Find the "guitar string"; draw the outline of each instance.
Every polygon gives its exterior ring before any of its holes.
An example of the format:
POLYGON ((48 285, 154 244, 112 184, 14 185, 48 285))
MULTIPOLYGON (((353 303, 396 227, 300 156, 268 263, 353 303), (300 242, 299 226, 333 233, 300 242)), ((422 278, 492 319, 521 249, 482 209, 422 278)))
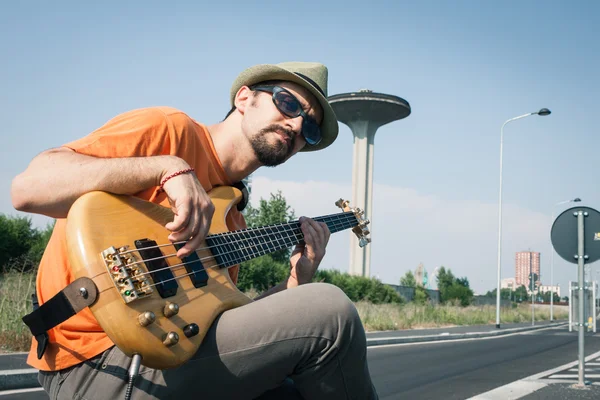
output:
MULTIPOLYGON (((206 266, 203 263, 203 268, 196 271, 194 271, 158 282, 145 287, 153 287, 170 281, 175 280, 200 272, 220 266, 216 260, 216 256, 208 256, 201 259, 180 263, 137 275, 138 276, 142 276, 151 274, 169 269, 169 270, 187 265, 199 261, 215 261, 216 265, 206 266)), ((254 258, 273 252, 269 249, 260 249, 257 254, 253 254, 254 258), (259 253, 264 252, 264 254, 259 253)), ((246 253, 254 247, 258 247, 254 244, 250 244, 250 245, 235 251, 241 252, 242 250, 246 250, 246 253)), ((229 268, 238 264, 243 260, 243 257, 238 259, 233 260, 233 264, 224 267, 229 268)), ((304 238, 301 232, 296 233, 292 231, 296 239, 304 238)), ((175 256, 176 254, 158 258, 159 259, 163 259, 175 256)), ((334 228, 345 225, 337 222, 334 228)), ((133 264, 138 264, 142 262, 137 262, 133 264)), ((340 223, 344 221, 336 221, 340 223)), ((151 261, 149 259, 143 261, 151 261)), ((127 266, 133 265, 132 263, 127 266)))
MULTIPOLYGON (((208 269, 213 269, 220 266, 216 261, 214 256, 207 256, 203 260, 215 261, 216 265, 206 266, 203 265, 204 268, 197 271, 188 272, 188 273, 171 278, 146 286, 147 287, 152 287, 160 285, 170 281, 177 280, 181 278, 189 276, 194 274, 198 272, 204 271, 208 269)), ((186 262, 156 270, 151 273, 157 272, 161 270, 170 269, 188 264, 193 262, 186 262)), ((238 264, 241 259, 240 260, 236 260, 234 264, 224 267, 225 268, 229 268, 238 264)), ((304 235, 300 232, 301 233, 295 233, 297 240, 304 235)), ((256 257, 264 255, 271 252, 267 250, 264 254, 260 254, 256 255, 256 257)), ((150 273, 145 273, 141 275, 146 275, 150 273)), ((264 251, 264 249, 258 252, 264 251)))
MULTIPOLYGON (((169 266, 141 274, 144 275, 169 269, 173 267, 182 266, 193 263, 198 261, 202 262, 207 260, 214 259, 217 257, 237 252, 241 254, 243 250, 246 250, 247 255, 251 255, 247 251, 259 247, 254 243, 247 243, 250 241, 242 239, 232 243, 240 243, 245 245, 245 247, 239 247, 233 250, 215 255, 209 256, 195 260, 190 261, 171 266, 169 266)), ((144 263, 147 261, 152 261, 176 257, 176 252, 168 255, 144 260, 137 261, 127 265, 132 266, 144 263)), ((288 234, 287 240, 290 238, 290 233, 294 235, 295 239, 301 239, 304 235, 300 232, 295 232, 291 230, 284 232, 288 234)), ((258 254, 256 257, 260 256, 276 250, 266 249, 260 249, 258 254), (263 250, 265 254, 260 254, 263 250)), ((274 240, 259 243, 259 245, 276 243, 281 244, 279 238, 274 240)), ((235 265, 242 261, 244 257, 239 257, 228 262, 233 262, 232 266, 235 265)), ((337 228, 341 226, 346 226, 341 222, 345 221, 337 221, 333 227, 337 228)), ((218 244, 212 248, 225 246, 228 244, 218 244)), ((285 246, 281 249, 288 247, 289 246, 285 246)), ((350 222, 349 220, 344 222, 350 222)))
MULTIPOLYGON (((290 226, 285 227, 284 231, 272 232, 266 232, 265 227, 257 228, 250 228, 253 230, 262 233, 259 235, 255 235, 251 238, 244 238, 238 239, 224 243, 215 244, 215 245, 197 249, 194 251, 219 249, 219 253, 217 256, 227 255, 244 249, 236 249, 220 253, 221 248, 228 246, 228 245, 233 246, 239 243, 246 244, 249 239, 259 239, 268 238, 271 240, 261 242, 257 245, 267 245, 275 243, 279 244, 280 239, 270 237, 277 234, 285 233, 289 235, 299 228, 299 224, 295 224, 298 226, 292 226, 293 223, 289 223, 290 226)), ((138 253, 140 250, 144 250, 175 245, 175 244, 188 243, 185 241, 169 244, 165 244, 154 246, 143 247, 138 249, 134 249, 119 253, 121 254, 138 253)), ((334 229, 345 223, 353 222, 353 216, 344 216, 335 221, 330 221, 333 225, 334 229)), ((165 256, 151 258, 142 260, 129 264, 130 265, 135 265, 143 263, 147 261, 154 261, 176 256, 176 253, 172 253, 165 256)), ((240 235, 250 231, 246 230, 241 230, 239 231, 227 232, 228 236, 240 235)), ((215 236, 217 235, 211 235, 205 239, 216 240, 217 237, 224 239, 225 235, 215 236)), ((281 224, 274 227, 282 227, 285 225, 281 224)))
MULTIPOLYGON (((196 271, 189 272, 185 274, 177 276, 146 286, 147 287, 152 287, 160 285, 170 281, 177 280, 181 278, 189 276, 194 274, 198 272, 204 271, 208 269, 213 269, 220 266, 216 261, 214 256, 207 256, 203 260, 215 261, 216 265, 206 266, 203 265, 203 269, 196 271)), ((186 262, 170 266, 156 270, 147 273, 139 274, 142 275, 146 275, 168 269, 171 269, 189 264, 196 261, 191 262, 186 262)), ((236 261, 234 264, 224 267, 225 268, 229 268, 238 264, 236 261)), ((264 255, 270 251, 265 251, 265 253, 256 255, 256 257, 264 255)), ((302 236, 302 232, 294 235, 298 235, 302 236)))
MULTIPOLYGON (((227 238, 231 236, 243 234, 249 232, 264 230, 271 228, 277 228, 294 229, 299 226, 299 220, 272 225, 253 228, 247 228, 238 230, 219 233, 208 235, 205 239, 227 238)), ((355 214, 351 211, 345 212, 336 214, 332 214, 320 217, 314 218, 315 221, 324 222, 328 219, 339 218, 337 219, 346 218, 350 218, 349 222, 356 218, 355 214)), ((144 250, 153 249, 171 246, 179 244, 185 244, 189 241, 184 240, 175 242, 133 249, 122 252, 119 254, 124 255, 130 253, 139 252, 139 250, 144 250)), ((208 250, 216 246, 208 247, 194 249, 196 250, 193 251, 208 250)), ((228 242, 230 243, 236 243, 235 242, 228 242)), ((217 245, 221 247, 221 244, 217 245)))

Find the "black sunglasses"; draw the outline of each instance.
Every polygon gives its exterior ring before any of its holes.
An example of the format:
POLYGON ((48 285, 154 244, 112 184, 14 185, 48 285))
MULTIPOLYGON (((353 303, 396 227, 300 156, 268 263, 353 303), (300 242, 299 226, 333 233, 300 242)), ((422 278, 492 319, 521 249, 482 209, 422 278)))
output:
POLYGON ((322 139, 320 127, 315 120, 306 114, 302 108, 301 104, 297 98, 284 88, 277 86, 254 86, 249 89, 254 90, 272 93, 272 100, 279 111, 288 117, 293 118, 301 116, 303 119, 301 132, 306 142, 310 145, 317 145, 322 139))

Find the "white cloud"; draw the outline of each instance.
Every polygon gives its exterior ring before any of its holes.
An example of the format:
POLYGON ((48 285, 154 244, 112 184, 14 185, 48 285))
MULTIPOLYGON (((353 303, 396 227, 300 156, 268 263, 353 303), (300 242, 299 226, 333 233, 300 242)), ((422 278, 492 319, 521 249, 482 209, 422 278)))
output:
MULTIPOLYGON (((415 189, 374 184, 373 216, 367 216, 371 221, 371 276, 377 276, 385 283, 398 283, 401 276, 410 269, 414 270, 421 261, 429 272, 441 265, 451 269, 456 276, 467 276, 476 292, 488 291, 496 286, 498 225, 497 204, 489 204, 476 201, 449 201, 435 196, 418 193, 415 189)), ((337 212, 334 202, 340 198, 351 200, 351 186, 321 181, 311 181, 299 182, 274 180, 260 176, 253 176, 251 202, 255 206, 261 198, 270 199, 270 194, 280 190, 297 216, 305 215, 312 217, 337 212)), ((542 280, 549 283, 549 274, 543 276, 548 269, 544 267, 550 250, 549 234, 550 218, 546 215, 509 204, 503 204, 502 278, 514 276, 514 252, 525 250, 542 252, 542 280)), ((349 261, 350 231, 333 234, 322 267, 347 271, 349 261)), ((561 277, 555 268, 555 281, 561 277)))

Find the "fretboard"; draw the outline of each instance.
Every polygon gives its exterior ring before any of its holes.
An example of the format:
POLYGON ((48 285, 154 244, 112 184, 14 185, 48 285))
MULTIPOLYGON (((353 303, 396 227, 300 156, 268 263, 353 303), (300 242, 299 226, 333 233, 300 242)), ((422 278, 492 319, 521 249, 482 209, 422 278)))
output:
MULTIPOLYGON (((286 223, 234 231, 206 236, 206 241, 219 267, 229 267, 257 257, 294 246, 303 241, 304 237, 300 227, 299 221, 292 221, 286 223)), ((357 219, 353 212, 345 212, 337 214, 313 218, 313 220, 326 223, 331 233, 337 232, 357 226, 357 219)))

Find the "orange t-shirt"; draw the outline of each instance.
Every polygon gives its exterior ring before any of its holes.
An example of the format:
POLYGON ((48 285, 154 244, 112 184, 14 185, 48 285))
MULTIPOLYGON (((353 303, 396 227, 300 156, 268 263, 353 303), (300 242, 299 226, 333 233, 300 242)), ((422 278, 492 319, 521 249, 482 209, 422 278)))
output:
MULTIPOLYGON (((179 110, 167 107, 156 107, 131 111, 117 116, 86 137, 64 145, 78 153, 102 158, 113 157, 138 157, 162 155, 174 155, 183 159, 193 168, 201 184, 208 193, 215 186, 231 185, 219 160, 209 133, 205 126, 198 123, 179 110)), ((49 344, 41 360, 37 359, 37 342, 34 338, 27 361, 29 365, 40 370, 57 370, 69 367, 92 357, 111 347, 113 343, 99 325, 90 310, 86 308, 66 321, 49 331, 49 344)), ((65 228, 67 219, 58 219, 47 247, 41 260, 36 282, 38 301, 42 304, 64 288, 74 280, 69 268, 65 228)), ((230 230, 241 229, 247 227, 242 215, 235 207, 227 214, 226 223, 230 230)), ((156 197, 158 187, 152 187, 137 194, 137 197, 169 207, 168 199, 164 195, 156 197)), ((238 267, 231 267, 229 272, 233 282, 237 283, 238 267)))

